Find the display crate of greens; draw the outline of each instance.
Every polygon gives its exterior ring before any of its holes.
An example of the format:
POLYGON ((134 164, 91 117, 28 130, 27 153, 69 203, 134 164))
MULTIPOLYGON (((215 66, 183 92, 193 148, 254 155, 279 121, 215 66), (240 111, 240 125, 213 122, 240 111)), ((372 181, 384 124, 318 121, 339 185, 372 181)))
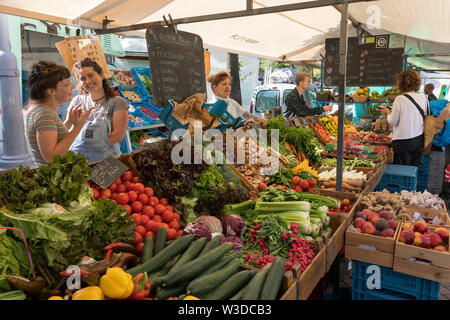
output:
POLYGON ((137 81, 137 85, 140 86, 142 92, 146 97, 147 100, 151 101, 153 100, 152 91, 152 82, 150 68, 148 67, 133 67, 132 69, 131 67, 131 72, 136 80, 137 81))

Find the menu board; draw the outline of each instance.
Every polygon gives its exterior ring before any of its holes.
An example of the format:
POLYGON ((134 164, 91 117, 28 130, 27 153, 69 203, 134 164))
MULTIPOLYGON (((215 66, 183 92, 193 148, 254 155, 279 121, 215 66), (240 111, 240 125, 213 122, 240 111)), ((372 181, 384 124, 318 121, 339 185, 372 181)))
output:
POLYGON ((206 87, 205 66, 203 48, 203 43, 201 37, 195 34, 179 31, 176 34, 173 29, 165 27, 149 27, 146 32, 146 36, 153 89, 153 94, 154 104, 159 107, 163 107, 168 100, 173 100, 180 103, 188 97, 198 93, 206 93, 206 87))
MULTIPOLYGON (((390 86, 396 84, 396 74, 403 70, 403 58, 405 38, 397 35, 385 35, 379 36, 362 37, 360 38, 354 37, 348 39, 347 78, 347 86, 390 86)), ((325 57, 323 81, 326 86, 337 86, 339 83, 339 64, 340 60, 339 51, 339 38, 326 39, 325 45, 326 55, 325 57)))

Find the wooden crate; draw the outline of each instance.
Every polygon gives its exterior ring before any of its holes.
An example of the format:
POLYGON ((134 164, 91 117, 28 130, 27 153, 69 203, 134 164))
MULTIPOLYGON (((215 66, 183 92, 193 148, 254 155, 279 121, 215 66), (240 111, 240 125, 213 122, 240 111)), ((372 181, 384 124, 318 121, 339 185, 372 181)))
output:
POLYGON ((378 166, 376 171, 374 175, 371 177, 367 183, 366 194, 374 191, 376 187, 379 183, 387 168, 387 161, 385 160, 378 166))
POLYGON ((249 180, 233 165, 232 164, 228 164, 228 165, 235 174, 240 178, 241 182, 248 190, 253 191, 258 191, 256 187, 251 184, 249 180))
POLYGON ((326 244, 326 273, 330 270, 332 264, 336 258, 340 251, 344 245, 345 241, 346 221, 344 217, 340 216, 330 216, 330 228, 334 231, 326 244))
POLYGON ((450 218, 446 209, 445 202, 444 203, 444 210, 436 210, 428 208, 415 207, 407 206, 408 213, 412 216, 416 212, 420 213, 424 219, 432 219, 437 216, 443 221, 445 226, 450 226, 450 218))
POLYGON ((349 226, 346 231, 345 240, 345 257, 351 259, 383 266, 390 268, 393 266, 395 244, 395 240, 400 229, 400 225, 399 223, 393 238, 388 238, 355 232, 351 230, 352 226, 349 226))
MULTIPOLYGON (((430 249, 427 249, 403 243, 399 241, 399 235, 397 235, 395 246, 395 252, 394 257, 393 270, 399 272, 442 283, 450 283, 450 258, 449 241, 448 238, 446 244, 447 248, 447 252, 441 252, 430 249), (428 263, 417 261, 414 259, 420 259, 428 261, 428 263)), ((428 226, 429 230, 434 230, 438 227, 428 226)), ((450 231, 450 227, 445 229, 450 231)), ((401 229, 403 224, 399 225, 401 229)))
POLYGON ((314 258, 311 263, 304 271, 300 276, 297 287, 297 292, 298 300, 306 300, 310 295, 318 283, 325 274, 326 266, 326 248, 324 247, 318 252, 314 258))

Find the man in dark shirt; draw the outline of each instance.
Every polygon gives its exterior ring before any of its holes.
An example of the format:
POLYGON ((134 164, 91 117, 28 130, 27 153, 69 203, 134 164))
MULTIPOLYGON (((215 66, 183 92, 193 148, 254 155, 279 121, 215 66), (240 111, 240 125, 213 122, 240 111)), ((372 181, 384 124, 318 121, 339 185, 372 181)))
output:
POLYGON ((286 118, 295 117, 302 117, 314 115, 318 115, 332 110, 332 106, 330 105, 314 108, 309 107, 306 102, 304 98, 303 93, 310 87, 311 83, 311 75, 305 72, 301 72, 296 75, 295 80, 297 87, 289 93, 286 99, 286 109, 285 116, 286 118))
POLYGON ((435 88, 433 84, 431 83, 429 83, 425 85, 424 89, 424 93, 428 96, 428 100, 431 101, 438 100, 436 96, 433 93, 433 92, 435 88))

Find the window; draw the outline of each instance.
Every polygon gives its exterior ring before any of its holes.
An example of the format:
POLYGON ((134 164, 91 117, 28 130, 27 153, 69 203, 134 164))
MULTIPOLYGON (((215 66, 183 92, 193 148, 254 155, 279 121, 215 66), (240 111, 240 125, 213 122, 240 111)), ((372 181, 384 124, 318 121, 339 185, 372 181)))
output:
POLYGON ((285 91, 284 89, 283 96, 283 104, 287 103, 286 102, 287 97, 289 94, 293 89, 286 89, 285 91))
POLYGON ((280 91, 278 90, 263 90, 259 92, 258 92, 256 96, 256 102, 255 111, 259 113, 263 113, 268 110, 272 110, 272 107, 279 106, 279 101, 280 91))

